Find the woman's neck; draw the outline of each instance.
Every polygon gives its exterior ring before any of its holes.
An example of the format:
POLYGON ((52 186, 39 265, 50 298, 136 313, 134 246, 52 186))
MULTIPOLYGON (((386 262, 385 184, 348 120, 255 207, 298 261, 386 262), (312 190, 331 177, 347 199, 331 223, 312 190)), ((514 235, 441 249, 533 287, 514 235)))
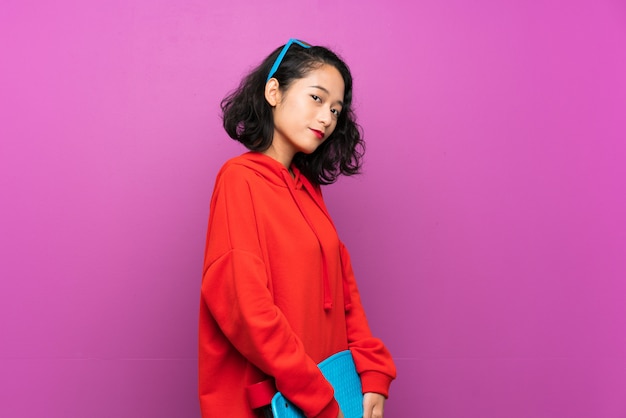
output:
POLYGON ((281 163, 284 167, 288 169, 292 176, 294 175, 290 167, 292 163, 294 154, 286 152, 282 152, 278 149, 272 145, 261 153, 281 163))

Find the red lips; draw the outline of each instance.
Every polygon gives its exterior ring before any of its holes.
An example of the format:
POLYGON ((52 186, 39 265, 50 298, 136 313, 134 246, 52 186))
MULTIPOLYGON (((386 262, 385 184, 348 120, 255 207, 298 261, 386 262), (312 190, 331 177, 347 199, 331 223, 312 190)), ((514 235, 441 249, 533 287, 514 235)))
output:
POLYGON ((314 129, 310 128, 313 133, 319 138, 317 139, 323 139, 324 135, 325 134, 321 131, 314 129))

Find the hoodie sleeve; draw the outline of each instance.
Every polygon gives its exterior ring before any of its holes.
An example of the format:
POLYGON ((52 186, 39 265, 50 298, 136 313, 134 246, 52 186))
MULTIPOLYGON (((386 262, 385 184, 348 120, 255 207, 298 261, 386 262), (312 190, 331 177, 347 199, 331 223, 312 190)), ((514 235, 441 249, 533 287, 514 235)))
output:
POLYGON ((274 303, 268 285, 268 278, 260 247, 253 198, 250 192, 250 182, 241 171, 232 169, 221 172, 218 178, 212 200, 202 287, 202 298, 219 327, 238 352, 258 368, 275 379, 277 388, 309 417, 326 418, 336 418, 339 409, 333 395, 333 390, 311 358, 306 353, 302 343, 292 330, 284 315, 274 303))
POLYGON ((396 369, 390 353, 384 345, 381 340, 372 336, 360 298, 348 252, 345 246, 341 242, 340 247, 344 280, 347 280, 351 301, 351 307, 346 313, 347 330, 349 347, 353 355, 357 370, 361 378, 363 393, 370 392, 378 393, 388 397, 390 383, 396 376, 396 369))

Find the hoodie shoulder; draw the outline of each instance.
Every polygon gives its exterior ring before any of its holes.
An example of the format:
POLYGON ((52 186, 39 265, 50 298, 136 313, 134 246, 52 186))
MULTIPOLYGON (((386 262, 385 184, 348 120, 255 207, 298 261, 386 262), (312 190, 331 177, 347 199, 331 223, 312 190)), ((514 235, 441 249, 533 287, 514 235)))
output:
POLYGON ((260 153, 254 152, 248 152, 239 156, 230 159, 223 165, 218 174, 218 179, 223 178, 230 178, 234 177, 242 179, 262 179, 273 184, 286 187, 284 177, 288 172, 284 166, 272 158, 260 153))
POLYGON ((222 166, 220 170, 220 173, 228 171, 250 171, 250 168, 247 167, 246 160, 243 156, 240 155, 232 158, 226 161, 222 166))

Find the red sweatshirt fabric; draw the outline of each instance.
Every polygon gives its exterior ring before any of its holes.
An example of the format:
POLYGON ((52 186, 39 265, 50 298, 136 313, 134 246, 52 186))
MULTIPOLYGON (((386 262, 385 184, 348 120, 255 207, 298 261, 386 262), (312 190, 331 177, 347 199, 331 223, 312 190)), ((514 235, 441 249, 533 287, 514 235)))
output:
POLYGON ((360 299, 348 253, 339 238, 324 203, 320 189, 314 186, 293 166, 294 177, 276 160, 262 154, 250 152, 227 161, 218 174, 211 202, 201 293, 199 333, 199 395, 203 418, 244 418, 261 417, 260 411, 251 409, 246 396, 246 387, 270 377, 274 379, 277 388, 309 417, 336 418, 339 409, 332 388, 315 365, 329 356, 345 349, 351 350, 365 391, 388 395, 389 386, 396 373, 392 358, 383 343, 371 335, 360 299))

